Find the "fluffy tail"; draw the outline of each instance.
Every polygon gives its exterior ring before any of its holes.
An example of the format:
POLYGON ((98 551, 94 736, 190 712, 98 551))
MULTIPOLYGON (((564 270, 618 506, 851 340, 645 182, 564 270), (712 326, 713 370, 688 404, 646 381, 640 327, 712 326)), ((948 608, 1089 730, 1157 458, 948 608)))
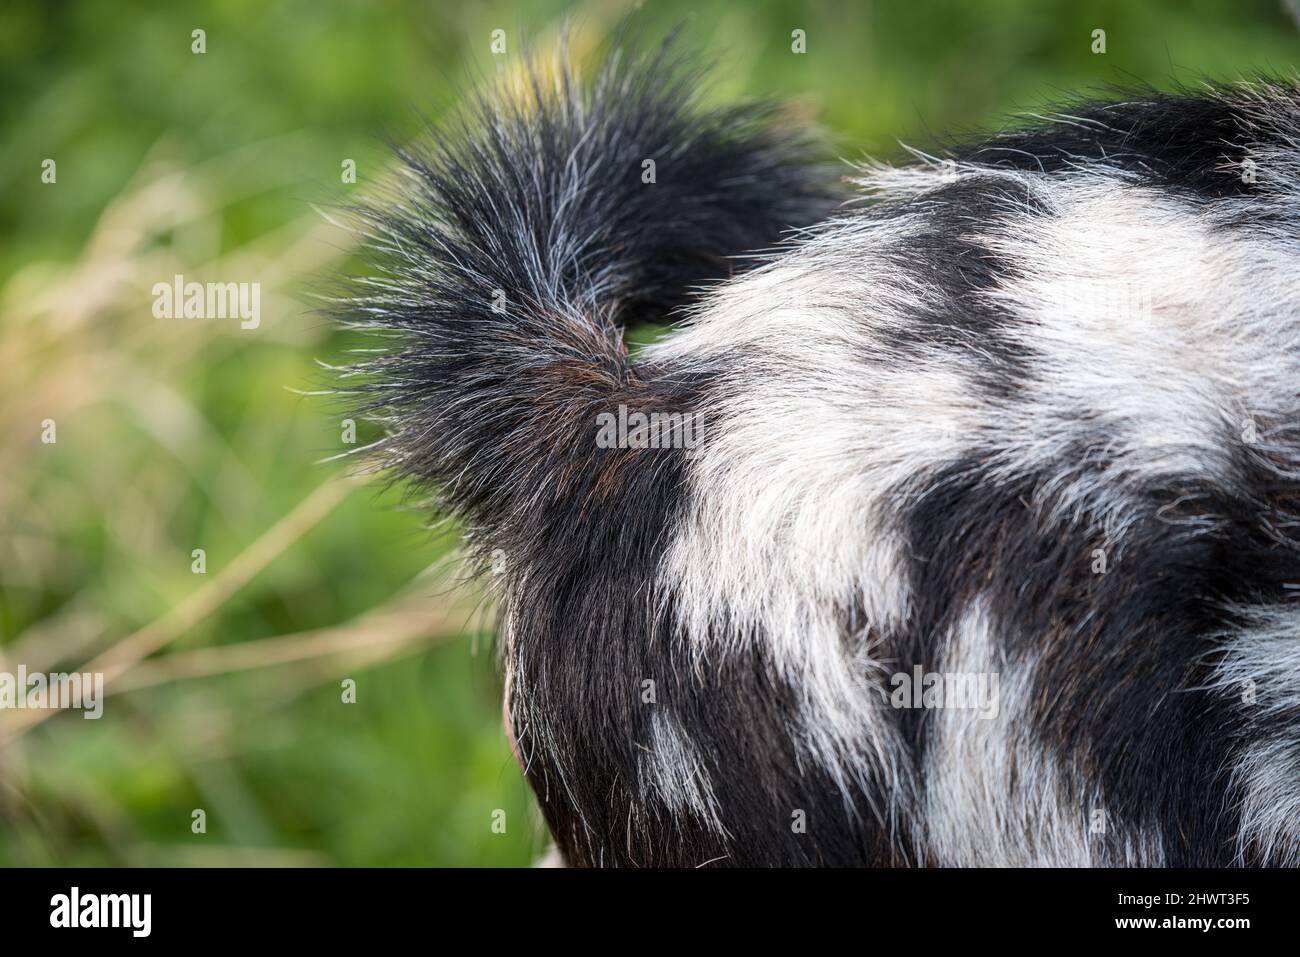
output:
POLYGON ((458 116, 435 130, 428 146, 402 152, 404 178, 384 203, 360 211, 379 273, 348 304, 344 321, 394 338, 393 348, 352 369, 368 413, 385 421, 389 436, 382 444, 390 467, 437 488, 448 508, 492 527, 517 519, 542 496, 563 495, 574 458, 593 455, 594 415, 646 377, 630 361, 621 336, 624 325, 646 319, 662 321, 700 285, 742 267, 733 257, 776 244, 784 230, 822 220, 834 201, 828 172, 814 160, 815 144, 806 132, 780 125, 770 103, 707 111, 697 103, 701 74, 669 41, 650 53, 611 52, 593 82, 585 86, 563 58, 474 97, 458 116))

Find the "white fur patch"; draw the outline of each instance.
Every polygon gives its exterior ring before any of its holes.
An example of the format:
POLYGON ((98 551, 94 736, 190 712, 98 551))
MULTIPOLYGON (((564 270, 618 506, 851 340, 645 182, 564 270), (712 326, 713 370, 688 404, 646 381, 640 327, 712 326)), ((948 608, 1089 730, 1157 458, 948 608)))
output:
POLYGON ((1093 175, 1056 182, 1049 192, 1055 215, 1027 219, 989 244, 1021 274, 990 295, 1014 318, 1006 332, 1033 363, 1025 394, 989 427, 1000 450, 998 468, 1010 476, 1047 465, 1060 472, 1061 488, 1084 498, 1100 486, 1120 490, 1153 475, 1199 475, 1216 484, 1227 484, 1227 442, 1251 431, 1252 416, 1266 420, 1295 411, 1295 382, 1300 374, 1300 325, 1278 321, 1300 305, 1300 285, 1295 280, 1296 247, 1243 233, 1214 229, 1188 202, 1093 175), (1068 488, 1081 446, 1104 452, 1105 471, 1090 465, 1091 487, 1068 488))

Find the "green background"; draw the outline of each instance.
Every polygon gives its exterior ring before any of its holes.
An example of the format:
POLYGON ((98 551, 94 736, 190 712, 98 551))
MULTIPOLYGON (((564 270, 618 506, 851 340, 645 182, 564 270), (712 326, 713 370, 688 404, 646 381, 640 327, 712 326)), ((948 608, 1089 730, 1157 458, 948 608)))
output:
MULTIPOLYGON (((405 141, 454 102, 454 89, 514 62, 526 40, 546 50, 567 15, 587 50, 628 10, 622 3, 291 2, 141 3, 7 3, 0 10, 0 592, 0 668, 69 669, 140 646, 150 654, 127 669, 98 722, 70 713, 15 730, 0 712, 0 857, 0 864, 516 865, 529 863, 545 846, 531 799, 504 741, 487 616, 454 587, 455 527, 434 519, 408 491, 375 482, 339 493, 345 463, 338 401, 315 393, 358 342, 323 321, 311 296, 352 262, 352 237, 330 225, 331 210, 383 179, 390 141, 405 141), (180 271, 189 279, 262 282, 262 327, 244 332, 231 320, 180 322, 152 317, 150 287, 180 271), (493 59, 492 30, 506 30, 507 55, 493 59), (357 185, 340 182, 342 160, 356 160, 357 185), (190 52, 193 29, 206 30, 206 54, 190 52), (191 571, 191 549, 206 550, 206 573, 191 571), (43 160, 57 161, 57 182, 41 182, 43 160), (356 703, 342 702, 343 679, 356 680, 356 703), (193 810, 206 811, 206 834, 191 831, 193 810), (40 442, 45 420, 55 420, 57 442, 40 442)), ((637 16, 651 34, 682 21, 686 39, 719 65, 711 97, 763 94, 786 97, 827 126, 845 159, 900 157, 900 141, 924 147, 942 132, 984 129, 1088 87, 1141 83, 1163 86, 1293 69, 1300 35, 1278 2, 915 2, 646 4, 637 16), (790 52, 793 29, 807 31, 807 54, 790 52), (1092 30, 1106 30, 1106 53, 1092 53, 1092 30)), ((363 422, 358 445, 375 437, 363 422)))

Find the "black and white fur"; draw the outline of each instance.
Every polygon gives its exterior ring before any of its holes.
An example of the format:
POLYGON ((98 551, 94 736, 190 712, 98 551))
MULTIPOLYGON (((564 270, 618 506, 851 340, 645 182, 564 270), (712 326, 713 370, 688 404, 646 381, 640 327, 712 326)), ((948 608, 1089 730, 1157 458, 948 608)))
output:
POLYGON ((847 206, 813 139, 762 105, 703 110, 694 94, 700 76, 668 44, 650 53, 614 52, 589 84, 562 62, 482 95, 405 160, 402 187, 362 214, 379 269, 347 307, 345 320, 384 336, 383 349, 359 367, 365 409, 387 423, 386 462, 438 493, 499 585, 508 712, 519 755, 564 861, 574 865, 1294 865, 1300 861, 1300 536, 1300 92, 1276 80, 1078 104, 1031 125, 906 166, 862 168, 847 206), (1000 675, 999 715, 890 707, 888 677, 924 670, 1000 675), (699 414, 704 436, 696 448, 599 447, 597 415, 619 409, 699 414), (630 356, 622 331, 643 320, 678 322, 663 340, 630 356), (1098 308, 1119 289, 1137 293, 1142 310, 1098 308))

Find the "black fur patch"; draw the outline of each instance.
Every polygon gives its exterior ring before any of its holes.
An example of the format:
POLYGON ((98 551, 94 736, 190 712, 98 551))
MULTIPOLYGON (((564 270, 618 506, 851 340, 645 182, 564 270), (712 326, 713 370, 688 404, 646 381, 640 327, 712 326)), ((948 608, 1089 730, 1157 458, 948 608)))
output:
POLYGON ((1219 88, 1213 97, 1206 91, 1193 96, 1151 91, 1140 93, 1121 91, 1124 98, 1115 102, 1093 101, 1064 106, 1053 113, 1050 121, 1002 133, 986 141, 957 147, 951 152, 955 159, 991 167, 1052 174, 1091 168, 1103 164, 1131 175, 1136 182, 1158 188, 1175 189, 1207 200, 1251 193, 1256 187, 1241 175, 1241 163, 1247 156, 1247 146, 1266 131, 1258 131, 1239 95, 1230 88, 1219 88))
POLYGON ((1033 187, 1005 177, 965 175, 951 184, 943 185, 906 204, 885 206, 868 214, 882 216, 919 215, 920 225, 907 230, 899 240, 879 250, 895 267, 898 275, 918 284, 923 289, 922 304, 901 323, 888 325, 880 334, 893 361, 898 356, 922 361, 937 349, 970 357, 973 377, 979 386, 995 398, 1008 398, 1031 373, 1033 357, 1003 334, 1009 317, 987 294, 1017 277, 1017 265, 996 254, 985 240, 1005 227, 1011 212, 1021 210, 1043 216, 1051 215, 1033 187))

